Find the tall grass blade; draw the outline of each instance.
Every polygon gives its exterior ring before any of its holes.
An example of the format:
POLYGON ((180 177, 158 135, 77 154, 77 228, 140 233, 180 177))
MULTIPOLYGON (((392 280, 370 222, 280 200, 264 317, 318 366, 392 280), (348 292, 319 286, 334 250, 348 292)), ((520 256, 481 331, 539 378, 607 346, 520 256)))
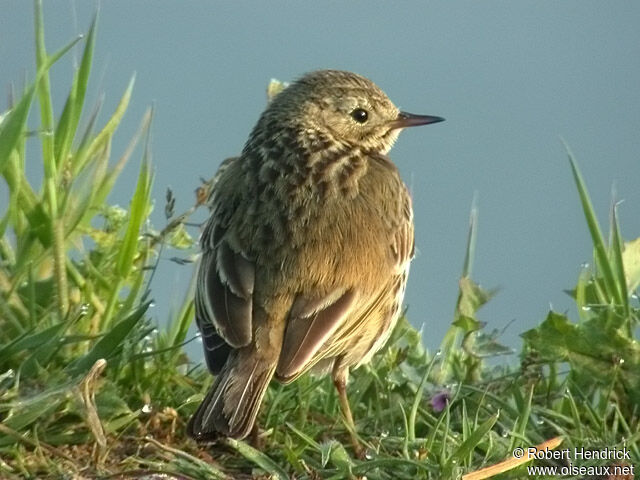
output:
POLYGON ((437 358, 434 354, 418 386, 409 414, 407 430, 407 438, 409 442, 414 442, 416 438, 415 432, 415 428, 418 410, 423 398, 424 387, 431 373, 433 367, 437 358))
POLYGON ((72 175, 77 175, 85 166, 90 157, 98 151, 116 130, 123 116, 127 109, 132 93, 135 82, 135 75, 133 75, 111 118, 107 122, 101 131, 83 148, 78 153, 74 158, 72 166, 72 175))
MULTIPOLYGON (((86 151, 87 148, 91 141, 97 119, 103 105, 105 97, 104 93, 101 93, 96 103, 93 107, 91 112, 80 136, 80 140, 78 143, 77 151, 80 152, 86 151)), ((79 156, 79 152, 78 154, 75 156, 79 156)), ((75 165, 75 159, 74 162, 75 165)))
POLYGON ((5 167, 9 161, 11 152, 13 151, 17 144, 25 127, 30 107, 34 96, 35 88, 35 83, 27 89, 18 103, 6 116, 0 127, 0 173, 3 173, 5 167))
POLYGON ((473 265, 477 240, 477 225, 478 219, 477 196, 474 194, 470 213, 468 234, 462 273, 462 277, 471 277, 473 265))
POLYGON ((149 207, 152 178, 150 163, 150 149, 149 145, 150 137, 150 128, 147 132, 147 140, 135 192, 130 205, 130 215, 128 225, 117 262, 117 270, 121 278, 126 278, 132 267, 141 227, 144 221, 149 207))
MULTIPOLYGON (((59 411, 62 404, 70 393, 61 389, 53 391, 48 391, 44 393, 20 402, 16 402, 10 416, 3 420, 3 424, 17 431, 26 429, 40 418, 49 416, 54 412, 59 411)), ((5 446, 13 444, 16 440, 4 436, 0 436, 0 446, 5 446)))
POLYGON ((288 480, 290 477, 281 467, 265 454, 245 443, 245 442, 230 438, 225 440, 225 444, 268 473, 271 478, 279 480, 288 480))
POLYGON ((609 300, 621 305, 624 303, 622 293, 616 281, 608 255, 603 236, 584 181, 569 147, 565 143, 565 148, 567 152, 574 179, 578 190, 583 210, 593 242, 597 264, 604 279, 604 287, 609 297, 609 300))
POLYGON ((628 329, 629 336, 632 337, 629 297, 623 258, 623 247, 617 215, 617 205, 613 202, 611 209, 611 234, 612 236, 610 248, 612 256, 612 262, 616 279, 616 283, 622 295, 622 305, 628 329))
POLYGON ((101 205, 107 197, 120 174, 136 147, 141 138, 146 136, 149 129, 152 116, 152 112, 149 108, 144 115, 138 130, 131 139, 124 152, 120 158, 113 167, 109 169, 101 182, 97 184, 94 200, 95 204, 101 205))
POLYGON ((77 130, 77 128, 83 107, 90 73, 95 42, 95 33, 97 22, 97 13, 89 29, 83 54, 79 69, 76 71, 69 95, 66 102, 59 120, 55 135, 55 156, 59 163, 65 159, 77 130))
POLYGON ((64 329, 67 323, 61 322, 38 332, 36 331, 31 331, 26 333, 0 348, 0 365, 6 365, 9 360, 20 352, 34 350, 40 347, 50 339, 58 336, 64 329))
MULTIPOLYGON (((437 378, 437 383, 442 384, 448 379, 452 371, 452 364, 454 352, 454 347, 458 342, 462 334, 462 330, 453 323, 447 331, 440 345, 440 352, 442 356, 442 361, 437 378)), ((461 279, 461 283, 464 279, 469 279, 472 271, 474 255, 477 238, 477 231, 478 211, 475 195, 472 203, 469 221, 469 226, 461 279)), ((454 323, 460 315, 460 304, 463 297, 462 287, 461 287, 456 306, 454 318, 454 323)))
POLYGON ((150 306, 151 301, 147 301, 130 313, 122 320, 113 326, 93 347, 88 353, 77 359, 67 366, 66 371, 73 376, 84 374, 90 369, 97 360, 102 358, 107 359, 121 346, 124 340, 134 328, 150 306))
POLYGON ((523 438, 526 436, 527 426, 530 418, 531 412, 534 388, 530 387, 526 403, 518 391, 516 396, 515 394, 518 417, 514 427, 509 450, 513 450, 517 446, 523 446, 518 444, 518 440, 523 438))
POLYGON ((490 417, 473 431, 456 450, 448 461, 453 464, 455 459, 455 463, 461 463, 465 458, 469 456, 487 433, 491 430, 498 419, 500 413, 496 413, 490 417))
POLYGON ((39 72, 42 72, 41 76, 37 82, 37 89, 40 106, 40 114, 42 133, 41 137, 43 160, 46 179, 51 179, 55 177, 56 173, 56 168, 54 156, 54 152, 53 111, 49 78, 47 66, 48 57, 45 45, 42 0, 35 0, 35 7, 36 64, 39 72))

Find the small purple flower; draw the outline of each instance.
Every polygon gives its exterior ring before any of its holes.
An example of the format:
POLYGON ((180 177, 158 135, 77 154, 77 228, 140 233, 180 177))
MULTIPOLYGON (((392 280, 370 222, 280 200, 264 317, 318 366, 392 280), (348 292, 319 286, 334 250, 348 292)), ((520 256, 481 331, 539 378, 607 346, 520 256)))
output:
POLYGON ((438 413, 444 410, 448 404, 450 400, 450 392, 444 390, 432 396, 430 402, 432 408, 434 412, 438 413))

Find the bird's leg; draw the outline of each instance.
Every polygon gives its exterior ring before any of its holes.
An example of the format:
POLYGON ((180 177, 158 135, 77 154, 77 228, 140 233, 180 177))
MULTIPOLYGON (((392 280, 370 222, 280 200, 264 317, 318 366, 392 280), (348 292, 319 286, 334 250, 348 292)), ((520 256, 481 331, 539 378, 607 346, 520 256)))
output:
POLYGON ((365 452, 356 434, 356 429, 349 403, 346 388, 348 376, 348 368, 341 368, 340 363, 336 362, 332 373, 334 385, 338 393, 341 408, 354 450, 357 457, 363 459, 365 452))
POLYGON ((248 438, 250 445, 259 450, 264 450, 264 442, 260 434, 260 428, 256 419, 248 438))

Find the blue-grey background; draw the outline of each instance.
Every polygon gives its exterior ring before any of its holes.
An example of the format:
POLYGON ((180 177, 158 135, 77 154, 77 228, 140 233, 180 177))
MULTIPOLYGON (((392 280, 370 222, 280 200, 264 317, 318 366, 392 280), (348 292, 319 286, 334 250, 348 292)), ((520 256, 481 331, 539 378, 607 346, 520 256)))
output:
MULTIPOLYGON (((631 1, 485 1, 230 2, 102 1, 88 105, 105 92, 102 122, 111 114, 133 72, 138 73, 132 101, 114 142, 113 155, 119 157, 147 107, 154 103, 153 147, 155 168, 155 226, 163 226, 164 191, 169 185, 178 195, 177 212, 190 206, 199 177, 211 177, 221 159, 238 153, 265 103, 265 85, 272 76, 286 81, 315 68, 347 69, 366 75, 383 88, 397 105, 410 112, 445 116, 446 123, 405 131, 391 154, 413 192, 418 253, 414 262, 406 299, 411 322, 425 327, 425 343, 436 348, 451 320, 464 253, 471 201, 477 191, 480 225, 473 278, 485 286, 501 286, 501 292, 480 314, 490 328, 502 328, 512 321, 502 340, 517 347, 519 334, 543 319, 550 307, 573 313, 572 301, 562 291, 573 286, 583 262, 591 260, 591 245, 560 137, 572 147, 584 174, 601 221, 606 228, 612 185, 616 187, 624 236, 629 240, 640 235, 640 3, 631 1)), ((34 76, 32 3, 6 0, 0 2, 0 83, 3 87, 34 76)), ((45 1, 47 46, 51 52, 87 29, 98 4, 84 1, 45 1)), ((161 324, 181 302, 191 274, 191 267, 179 267, 167 259, 176 253, 167 251, 154 281, 155 316, 161 324)), ((53 68, 52 87, 60 113, 80 48, 53 68)), ((133 159, 111 201, 126 206, 133 190, 139 164, 133 159)), ((40 176, 37 144, 33 139, 30 175, 40 176)), ((36 128, 37 115, 32 113, 29 126, 36 128)), ((7 201, 1 186, 0 202, 7 201)))

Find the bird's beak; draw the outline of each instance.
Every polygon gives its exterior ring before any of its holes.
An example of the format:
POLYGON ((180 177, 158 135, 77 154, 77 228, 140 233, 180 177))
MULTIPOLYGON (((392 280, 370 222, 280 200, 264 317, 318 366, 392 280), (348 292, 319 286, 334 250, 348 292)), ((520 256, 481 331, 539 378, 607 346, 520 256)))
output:
POLYGON ((436 116, 424 115, 418 115, 405 112, 400 112, 397 117, 397 119, 391 122, 391 129, 402 128, 424 125, 441 122, 445 120, 444 118, 436 116))

